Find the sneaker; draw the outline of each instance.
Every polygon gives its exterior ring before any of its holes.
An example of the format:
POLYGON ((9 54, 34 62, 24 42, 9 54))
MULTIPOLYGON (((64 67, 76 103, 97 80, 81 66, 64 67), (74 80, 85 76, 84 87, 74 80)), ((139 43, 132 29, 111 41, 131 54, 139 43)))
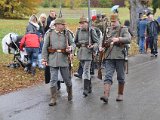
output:
POLYGON ((156 53, 155 56, 156 57, 159 55, 156 53))

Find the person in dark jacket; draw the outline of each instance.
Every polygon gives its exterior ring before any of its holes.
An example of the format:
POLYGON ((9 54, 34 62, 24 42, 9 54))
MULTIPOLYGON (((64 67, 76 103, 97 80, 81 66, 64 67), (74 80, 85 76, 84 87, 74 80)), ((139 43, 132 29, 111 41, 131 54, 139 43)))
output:
POLYGON ((150 13, 148 16, 149 21, 147 25, 147 35, 149 39, 150 46, 151 50, 151 57, 155 57, 153 56, 157 57, 158 53, 157 46, 158 37, 159 29, 159 25, 157 21, 155 20, 154 19, 153 14, 150 13))
POLYGON ((48 17, 47 20, 47 25, 45 29, 45 32, 47 32, 50 27, 51 22, 56 19, 56 13, 52 8, 52 11, 51 9, 48 17))
POLYGON ((23 51, 24 49, 23 50, 24 46, 28 56, 28 63, 27 68, 28 66, 28 72, 32 74, 33 75, 35 75, 35 71, 36 73, 35 69, 37 62, 39 49, 40 45, 40 41, 38 35, 32 32, 29 32, 25 35, 24 35, 20 42, 20 50, 23 51))

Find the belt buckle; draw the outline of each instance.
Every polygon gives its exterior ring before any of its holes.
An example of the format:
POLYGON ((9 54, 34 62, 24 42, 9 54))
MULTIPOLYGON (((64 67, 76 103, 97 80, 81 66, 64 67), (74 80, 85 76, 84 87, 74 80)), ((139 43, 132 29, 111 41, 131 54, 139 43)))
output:
POLYGON ((57 52, 62 52, 62 50, 57 50, 57 52))

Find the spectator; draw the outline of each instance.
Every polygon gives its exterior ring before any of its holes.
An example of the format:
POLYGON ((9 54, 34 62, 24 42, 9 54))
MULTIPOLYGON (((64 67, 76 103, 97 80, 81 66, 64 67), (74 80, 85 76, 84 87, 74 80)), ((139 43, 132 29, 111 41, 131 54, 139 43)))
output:
POLYGON ((40 45, 40 41, 38 35, 36 33, 32 32, 29 31, 26 35, 24 35, 20 42, 20 49, 22 52, 24 47, 25 47, 28 57, 28 62, 27 66, 28 70, 28 73, 30 73, 34 76, 36 71, 35 69, 37 62, 39 49, 40 45))
POLYGON ((144 48, 145 42, 146 32, 146 28, 148 21, 147 20, 147 16, 145 15, 143 15, 142 19, 139 23, 139 34, 140 38, 139 45, 139 50, 140 54, 146 53, 145 52, 145 46, 144 48))
POLYGON ((47 25, 45 29, 45 32, 48 31, 51 21, 55 20, 56 18, 56 13, 52 8, 52 11, 51 9, 48 17, 47 20, 47 25))
POLYGON ((39 29, 38 21, 37 16, 33 14, 30 18, 29 21, 28 26, 26 28, 26 33, 30 32, 31 33, 37 33, 37 32, 39 29))
POLYGON ((39 69, 44 69, 44 66, 42 65, 41 58, 42 47, 44 42, 43 38, 44 39, 46 24, 47 26, 47 19, 46 14, 42 13, 39 18, 38 23, 38 24, 40 27, 38 31, 38 33, 40 36, 40 47, 38 57, 38 65, 39 69))
POLYGON ((148 14, 148 17, 149 21, 147 25, 147 35, 149 39, 150 46, 151 50, 151 57, 155 56, 156 58, 158 54, 157 45, 158 38, 159 28, 159 24, 158 23, 154 18, 153 14, 149 13, 151 14, 148 14))

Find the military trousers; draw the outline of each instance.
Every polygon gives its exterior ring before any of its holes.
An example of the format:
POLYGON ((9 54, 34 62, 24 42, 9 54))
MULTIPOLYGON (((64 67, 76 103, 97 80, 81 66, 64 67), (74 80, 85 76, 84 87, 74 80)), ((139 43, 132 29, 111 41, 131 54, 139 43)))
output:
POLYGON ((72 86, 72 83, 70 75, 69 67, 51 67, 50 65, 50 76, 51 74, 50 81, 50 87, 52 87, 57 86, 58 76, 59 71, 58 73, 59 69, 60 71, 60 72, 64 82, 65 82, 66 86, 72 86))
POLYGON ((117 79, 119 84, 124 84, 125 82, 125 60, 123 59, 109 59, 105 60, 105 75, 104 84, 112 84, 113 82, 113 77, 115 70, 117 74, 117 79))
POLYGON ((91 61, 92 60, 81 60, 80 62, 82 66, 83 70, 83 73, 82 78, 84 79, 88 79, 89 81, 91 77, 90 73, 91 61))

